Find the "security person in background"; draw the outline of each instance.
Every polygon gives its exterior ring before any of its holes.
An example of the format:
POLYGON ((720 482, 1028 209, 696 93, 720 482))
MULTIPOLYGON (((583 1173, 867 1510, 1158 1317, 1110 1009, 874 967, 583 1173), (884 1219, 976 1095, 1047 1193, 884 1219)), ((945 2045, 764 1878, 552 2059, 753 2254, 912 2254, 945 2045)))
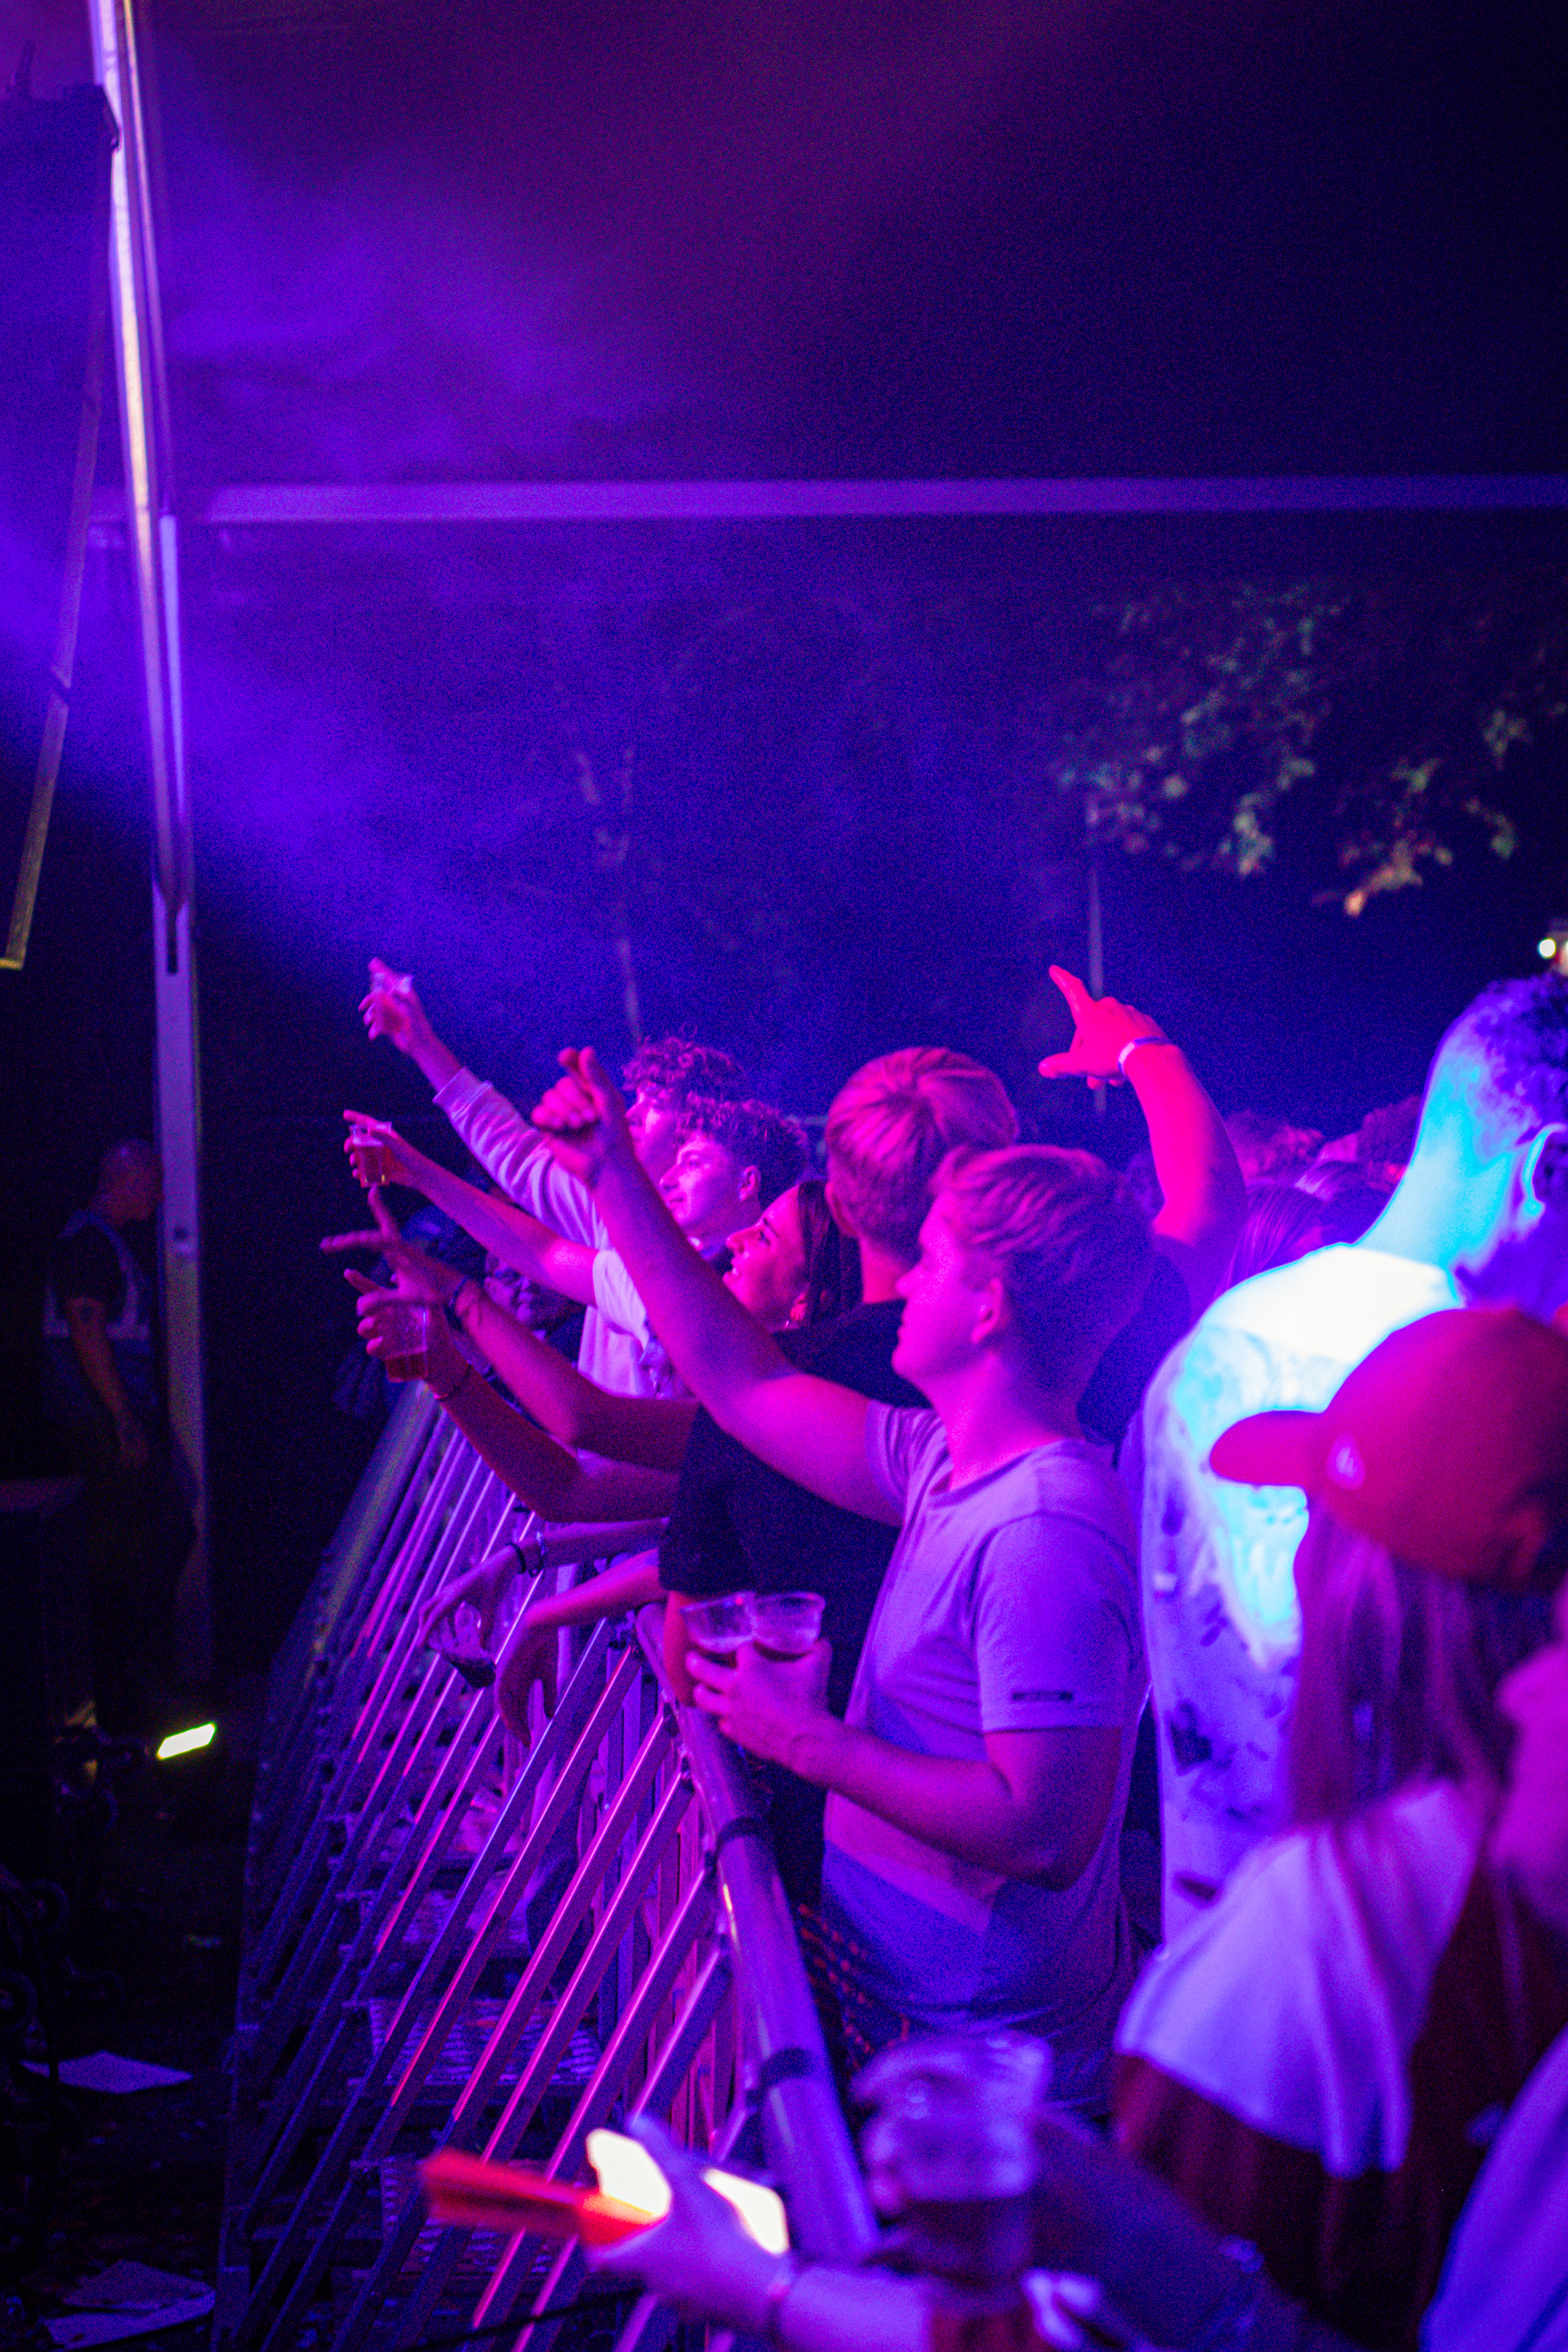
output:
POLYGON ((44 1313, 47 1404, 83 1481, 92 1597, 95 1687, 100 1722, 114 1734, 142 1731, 158 1684, 168 1675, 173 1644, 173 1592, 180 1564, 175 1520, 181 1513, 170 1479, 154 1328, 153 1280, 124 1238, 128 1228, 147 1224, 163 1199, 163 1171, 157 1153, 144 1141, 126 1140, 113 1145, 101 1162, 92 1202, 68 1221, 51 1253, 44 1313))

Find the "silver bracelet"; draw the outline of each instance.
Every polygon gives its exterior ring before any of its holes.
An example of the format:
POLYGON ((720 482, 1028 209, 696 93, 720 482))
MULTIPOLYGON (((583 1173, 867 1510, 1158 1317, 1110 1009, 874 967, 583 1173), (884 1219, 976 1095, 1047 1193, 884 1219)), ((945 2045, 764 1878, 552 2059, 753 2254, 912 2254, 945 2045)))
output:
POLYGON ((1127 1060, 1134 1050, 1146 1045, 1170 1045, 1173 1041, 1159 1035, 1148 1034, 1131 1039, 1124 1044, 1117 1057, 1117 1067, 1121 1076, 1125 1079, 1127 1060))
POLYGON ((793 2251, 783 2255, 763 2294, 761 2328, 757 2331, 763 2343, 781 2347, 784 2341, 782 2332, 782 2311, 784 2304, 796 2284, 805 2266, 800 2256, 793 2251))

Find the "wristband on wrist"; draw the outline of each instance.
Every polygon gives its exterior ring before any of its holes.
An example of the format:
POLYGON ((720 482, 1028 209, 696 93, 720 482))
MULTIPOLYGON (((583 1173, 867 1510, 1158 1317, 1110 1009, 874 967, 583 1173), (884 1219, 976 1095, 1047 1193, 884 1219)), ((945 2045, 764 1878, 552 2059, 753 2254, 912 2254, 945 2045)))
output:
POLYGON ((456 1333, 463 1330, 462 1311, 458 1304, 465 1290, 475 1281, 471 1276, 463 1277, 443 1302, 442 1311, 449 1328, 456 1333))
POLYGON ((1148 1045, 1169 1045, 1173 1041, 1159 1035, 1147 1034, 1128 1040, 1123 1045, 1117 1057, 1117 1068, 1121 1077, 1126 1078, 1126 1064, 1131 1053, 1141 1047, 1148 1045))
POLYGON ((791 2251, 782 2257, 764 2292, 762 2311, 761 2340, 767 2345, 782 2346, 784 2340, 782 2332, 782 2315, 783 2305, 800 2277, 804 2266, 801 2256, 791 2251))

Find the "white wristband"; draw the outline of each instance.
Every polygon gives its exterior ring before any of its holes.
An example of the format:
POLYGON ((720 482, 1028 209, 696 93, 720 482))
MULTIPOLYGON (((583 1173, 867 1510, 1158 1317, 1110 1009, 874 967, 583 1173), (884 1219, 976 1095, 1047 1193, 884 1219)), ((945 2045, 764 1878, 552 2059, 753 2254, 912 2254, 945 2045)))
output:
POLYGON ((1131 1039, 1124 1044, 1117 1057, 1117 1066, 1120 1075, 1125 1079, 1127 1060, 1132 1052, 1144 1045, 1168 1045, 1173 1042, 1162 1036, 1150 1034, 1131 1039))

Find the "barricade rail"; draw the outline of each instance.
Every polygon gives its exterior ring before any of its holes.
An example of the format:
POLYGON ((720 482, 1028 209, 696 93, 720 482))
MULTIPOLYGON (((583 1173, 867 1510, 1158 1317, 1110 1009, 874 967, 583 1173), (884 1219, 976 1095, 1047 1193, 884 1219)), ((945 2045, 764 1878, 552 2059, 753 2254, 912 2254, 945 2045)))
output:
MULTIPOLYGON (((544 2319, 583 2290, 580 2252, 426 2222, 415 2163, 439 2147, 529 2159, 557 2178, 584 2177, 586 2134, 634 2113, 659 2116, 682 2140, 761 2170, 784 2195, 795 2243, 817 2257, 853 2262, 876 2234, 779 1881, 742 1761, 703 1714, 674 1706, 659 1667, 657 1624, 601 1623, 577 1645, 550 1722, 525 1752, 502 1731, 490 1689, 474 1690, 416 1635, 423 1601, 501 1541, 518 1507, 421 1388, 405 1391, 274 1669, 249 1849, 215 2341, 223 2352, 391 2352, 468 2327, 499 2330, 489 2341, 569 2348, 586 2321, 544 2319)), ((620 2352, 658 2352, 679 2326, 670 2309, 645 2297, 620 2326, 620 2352)))

